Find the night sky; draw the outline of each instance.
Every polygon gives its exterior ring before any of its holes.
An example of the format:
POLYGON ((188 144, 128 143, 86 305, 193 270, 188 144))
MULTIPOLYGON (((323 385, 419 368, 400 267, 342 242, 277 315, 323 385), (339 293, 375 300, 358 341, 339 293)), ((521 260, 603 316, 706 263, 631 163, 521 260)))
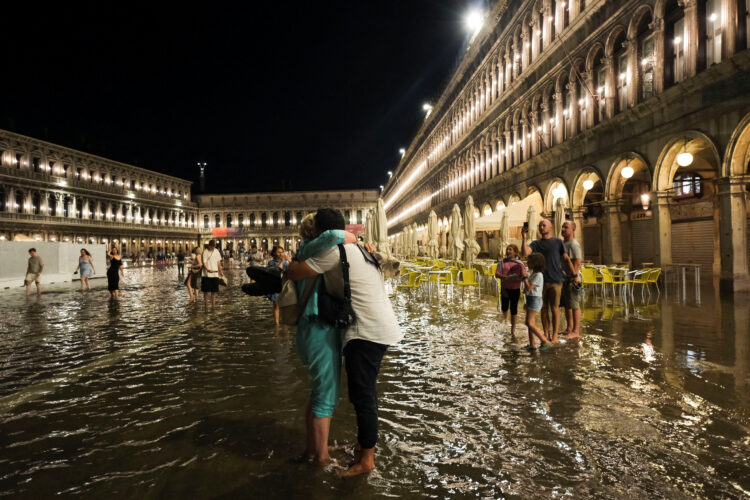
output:
POLYGON ((422 103, 436 100, 465 50, 466 35, 461 17, 476 0, 377 0, 340 2, 240 2, 225 6, 208 2, 199 9, 176 5, 100 2, 81 7, 57 1, 56 6, 15 1, 5 7, 0 35, 6 56, 0 75, 3 103, 0 107, 0 128, 198 182, 197 161, 207 161, 208 192, 221 192, 377 188, 399 161, 398 148, 407 146, 423 119, 422 103))

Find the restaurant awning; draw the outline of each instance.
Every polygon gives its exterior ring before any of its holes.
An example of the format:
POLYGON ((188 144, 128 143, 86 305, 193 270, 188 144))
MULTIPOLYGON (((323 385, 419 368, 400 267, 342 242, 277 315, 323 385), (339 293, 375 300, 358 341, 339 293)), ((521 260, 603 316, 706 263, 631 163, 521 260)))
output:
POLYGON ((522 226, 527 219, 528 213, 528 208, 533 205, 537 206, 538 213, 542 213, 543 209, 543 204, 541 195, 536 192, 510 206, 505 207, 490 214, 476 219, 475 226, 475 231, 489 231, 500 230, 502 218, 504 213, 508 213, 508 219, 509 227, 515 227, 522 226))

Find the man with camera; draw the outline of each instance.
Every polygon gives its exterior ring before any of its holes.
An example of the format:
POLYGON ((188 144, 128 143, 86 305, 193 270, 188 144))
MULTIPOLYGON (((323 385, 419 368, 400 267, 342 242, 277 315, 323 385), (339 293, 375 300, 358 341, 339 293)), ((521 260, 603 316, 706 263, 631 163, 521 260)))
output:
POLYGON ((583 258, 583 253, 580 244, 575 238, 576 223, 572 221, 568 220, 563 223, 561 233, 563 237, 563 242, 571 264, 570 269, 564 269, 564 280, 562 290, 560 306, 565 308, 566 320, 567 325, 564 333, 561 333, 569 339, 580 337, 580 331, 581 314, 580 303, 582 296, 582 283, 579 275, 583 258))
MULTIPOLYGON (((343 331, 343 350, 348 383, 348 394, 357 416, 359 460, 340 473, 341 476, 351 476, 369 472, 374 469, 374 450, 378 437, 378 409, 376 383, 382 359, 388 347, 400 341, 403 335, 385 290, 383 280, 376 261, 356 244, 345 244, 343 257, 337 245, 325 250, 302 262, 292 262, 287 269, 286 277, 295 281, 323 274, 326 292, 341 302, 346 299, 344 282, 347 273, 350 291, 350 303, 354 319, 343 331)), ((345 220, 340 211, 328 208, 320 208, 313 219, 318 234, 332 229, 345 230, 345 220)), ((323 316, 323 297, 319 297, 318 306, 323 316)))

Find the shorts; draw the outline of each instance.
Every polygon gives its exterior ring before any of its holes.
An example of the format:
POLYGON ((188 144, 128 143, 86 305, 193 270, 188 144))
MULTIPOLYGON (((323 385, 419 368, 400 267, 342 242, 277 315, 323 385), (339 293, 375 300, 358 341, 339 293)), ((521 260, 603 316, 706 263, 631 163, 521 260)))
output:
POLYGON ((219 277, 202 277, 201 282, 201 291, 205 293, 218 293, 219 285, 219 277))
POLYGON ((31 282, 34 281, 38 283, 40 282, 40 277, 37 277, 37 273, 27 273, 25 277, 25 281, 27 282, 31 282))
POLYGON ((560 305, 560 300, 562 292, 562 283, 546 283, 543 285, 542 296, 542 308, 546 310, 550 308, 558 308, 560 305))
POLYGON ((517 315, 518 311, 518 303, 520 296, 520 289, 502 289, 501 294, 501 311, 505 313, 509 309, 512 316, 517 315))
POLYGON ((538 296, 534 296, 526 295, 525 300, 525 306, 528 310, 536 312, 540 311, 542 307, 542 297, 538 296))
POLYGON ((563 284, 560 305, 568 309, 580 309, 580 302, 583 294, 582 291, 582 287, 576 288, 572 281, 567 281, 563 284))

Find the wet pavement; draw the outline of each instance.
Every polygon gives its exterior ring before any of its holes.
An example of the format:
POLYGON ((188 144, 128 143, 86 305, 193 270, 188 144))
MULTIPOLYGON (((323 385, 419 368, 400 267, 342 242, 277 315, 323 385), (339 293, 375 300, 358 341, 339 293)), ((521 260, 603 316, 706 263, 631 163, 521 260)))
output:
MULTIPOLYGON (((399 293, 392 300, 407 337, 388 351, 380 375, 381 437, 375 474, 341 481, 329 472, 295 460, 303 448, 303 408, 309 391, 305 371, 295 353, 293 328, 274 328, 267 300, 243 296, 238 287, 245 279, 237 269, 214 310, 190 301, 174 269, 128 269, 120 301, 110 303, 105 282, 95 281, 95 290, 83 294, 70 284, 50 285, 40 299, 23 297, 21 289, 2 292, 0 334, 0 494, 22 497, 83 496, 220 498, 241 496, 330 498, 339 497, 544 497, 568 495, 583 497, 705 497, 738 498, 750 496, 750 300, 720 301, 711 288, 703 288, 700 305, 690 295, 683 301, 672 294, 630 304, 590 294, 584 314, 583 337, 540 353, 526 353, 524 331, 514 341, 498 318, 493 297, 477 300, 399 293)), ((351 442, 355 436, 354 412, 343 396, 332 423, 332 443, 351 442)))

